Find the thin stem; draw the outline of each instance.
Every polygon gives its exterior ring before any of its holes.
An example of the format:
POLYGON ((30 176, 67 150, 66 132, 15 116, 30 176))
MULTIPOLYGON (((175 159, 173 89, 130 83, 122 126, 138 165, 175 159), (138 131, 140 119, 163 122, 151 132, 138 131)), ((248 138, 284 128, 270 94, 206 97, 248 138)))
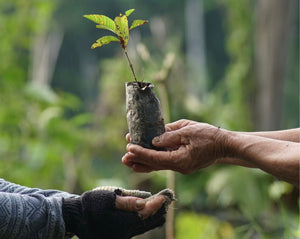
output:
POLYGON ((125 54, 129 63, 129 65, 133 74, 135 82, 137 82, 137 79, 134 71, 133 66, 131 62, 127 53, 127 51, 128 50, 124 49, 125 54))

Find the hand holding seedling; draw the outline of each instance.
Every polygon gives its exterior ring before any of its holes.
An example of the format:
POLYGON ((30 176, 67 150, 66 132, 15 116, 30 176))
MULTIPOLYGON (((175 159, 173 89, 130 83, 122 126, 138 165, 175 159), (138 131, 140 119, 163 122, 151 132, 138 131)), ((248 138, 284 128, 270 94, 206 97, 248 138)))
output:
MULTIPOLYGON (((204 123, 187 120, 181 120, 166 125, 166 133, 152 140, 153 146, 167 148, 168 151, 158 151, 151 149, 147 149, 137 145, 129 144, 127 148, 128 153, 122 158, 122 162, 137 172, 148 172, 156 170, 170 169, 185 174, 189 174, 199 169, 207 167, 213 164, 227 164, 258 168, 274 176, 291 183, 299 187, 299 182, 300 128, 278 131, 256 132, 240 132, 227 130, 204 123)), ((127 141, 129 137, 127 134, 127 141)))
POLYGON ((98 39, 91 47, 91 49, 96 49, 94 48, 100 47, 114 41, 120 43, 123 49, 128 61, 135 80, 137 82, 136 76, 132 65, 127 52, 127 46, 129 39, 129 31, 148 22, 147 20, 134 20, 129 29, 128 25, 128 21, 127 17, 136 9, 131 9, 126 11, 124 15, 122 13, 113 20, 107 16, 101 15, 92 14, 88 15, 84 15, 84 17, 96 23, 96 27, 100 29, 108 30, 114 33, 117 36, 104 36, 98 39))
MULTIPOLYGON (((219 129, 213 126, 206 124, 201 124, 194 121, 183 120, 165 125, 166 132, 160 136, 153 139, 152 144, 158 148, 167 148, 169 151, 158 151, 144 148, 138 145, 130 144, 127 147, 128 153, 123 157, 122 162, 137 172, 148 172, 168 169, 180 172, 184 174, 189 174, 201 168, 207 167, 216 162, 216 159, 222 156, 222 149, 218 147, 218 142, 220 135, 219 129)), ((129 134, 127 137, 127 142, 129 139, 129 134)))

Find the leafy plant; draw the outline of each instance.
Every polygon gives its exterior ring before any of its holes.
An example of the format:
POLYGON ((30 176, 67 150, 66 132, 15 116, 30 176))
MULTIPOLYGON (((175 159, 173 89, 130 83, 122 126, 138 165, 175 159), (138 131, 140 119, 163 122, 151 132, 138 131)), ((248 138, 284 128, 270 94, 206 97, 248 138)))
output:
POLYGON ((96 49, 94 48, 100 47, 114 41, 120 43, 123 49, 128 61, 135 80, 137 82, 136 76, 132 65, 127 52, 127 46, 129 39, 129 31, 148 22, 147 20, 134 20, 129 29, 128 25, 128 21, 127 17, 131 15, 131 13, 136 9, 131 9, 126 11, 124 15, 122 13, 113 20, 107 16, 101 15, 92 14, 88 15, 84 15, 84 17, 96 23, 96 27, 100 29, 108 30, 114 33, 118 37, 112 35, 100 37, 96 42, 92 44, 91 49, 96 49))

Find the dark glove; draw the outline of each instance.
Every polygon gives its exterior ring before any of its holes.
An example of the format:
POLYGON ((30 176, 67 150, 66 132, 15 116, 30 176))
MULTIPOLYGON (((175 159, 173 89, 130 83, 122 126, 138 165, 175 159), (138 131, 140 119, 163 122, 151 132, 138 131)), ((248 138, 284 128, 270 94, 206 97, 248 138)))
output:
POLYGON ((164 205, 153 215, 144 220, 138 216, 138 212, 128 212, 116 209, 115 206, 116 196, 118 191, 113 192, 102 190, 93 190, 85 193, 81 196, 77 198, 69 198, 63 199, 63 203, 62 207, 63 217, 65 222, 66 232, 70 232, 75 234, 81 239, 127 239, 155 228, 163 225, 165 221, 164 215, 166 212, 166 208, 164 205))

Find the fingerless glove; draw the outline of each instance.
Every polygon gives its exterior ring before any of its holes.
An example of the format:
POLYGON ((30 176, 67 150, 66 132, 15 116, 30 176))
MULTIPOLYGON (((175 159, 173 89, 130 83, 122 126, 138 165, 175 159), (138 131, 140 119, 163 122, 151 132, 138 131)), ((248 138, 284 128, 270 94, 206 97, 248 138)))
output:
POLYGON ((134 236, 163 225, 165 221, 164 215, 167 207, 163 206, 153 215, 144 220, 138 216, 138 212, 128 212, 116 209, 115 204, 116 200, 117 190, 113 192, 104 190, 94 190, 85 192, 83 195, 77 198, 69 198, 63 199, 62 210, 66 232, 75 234, 81 239, 128 239, 134 236))

